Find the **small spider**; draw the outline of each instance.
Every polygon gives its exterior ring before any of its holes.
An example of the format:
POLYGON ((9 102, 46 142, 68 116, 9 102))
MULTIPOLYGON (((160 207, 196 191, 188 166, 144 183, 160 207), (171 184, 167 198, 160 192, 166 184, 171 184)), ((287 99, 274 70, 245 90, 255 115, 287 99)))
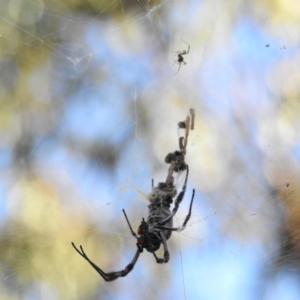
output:
POLYGON ((176 63, 180 64, 179 65, 178 71, 174 74, 176 75, 179 71, 182 63, 185 65, 186 65, 186 61, 185 63, 183 55, 187 55, 188 54, 190 49, 190 45, 188 44, 184 41, 182 40, 185 44, 187 44, 188 48, 188 50, 178 51, 174 53, 178 55, 177 59, 174 63, 174 64, 176 63))
POLYGON ((126 276, 134 267, 140 255, 145 248, 148 252, 152 253, 157 263, 161 264, 169 262, 169 253, 167 243, 167 241, 170 237, 173 230, 179 232, 184 230, 191 216, 193 200, 195 192, 194 188, 191 200, 188 213, 181 227, 175 228, 173 226, 173 218, 177 211, 183 199, 185 194, 189 170, 188 165, 185 164, 186 168, 186 175, 184 184, 181 191, 176 198, 174 207, 171 213, 170 206, 177 192, 173 184, 169 184, 161 182, 158 186, 153 188, 151 193, 148 198, 150 202, 149 209, 149 215, 147 221, 143 219, 138 229, 137 233, 134 232, 129 221, 124 209, 122 210, 132 235, 137 241, 137 250, 131 262, 121 271, 111 272, 106 273, 94 263, 91 261, 84 251, 82 246, 80 244, 80 251, 72 241, 72 245, 74 248, 84 259, 88 261, 93 268, 100 274, 105 281, 112 281, 120 277, 126 276), (159 258, 155 253, 163 243, 164 253, 164 258, 159 258))

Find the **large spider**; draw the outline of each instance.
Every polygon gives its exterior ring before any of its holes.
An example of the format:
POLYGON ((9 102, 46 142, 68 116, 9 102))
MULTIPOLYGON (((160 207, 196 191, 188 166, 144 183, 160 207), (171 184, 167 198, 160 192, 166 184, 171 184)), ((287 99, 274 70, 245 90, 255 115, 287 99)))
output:
POLYGON ((187 55, 188 54, 190 49, 190 45, 188 44, 184 41, 182 40, 185 44, 187 44, 188 48, 188 50, 184 50, 175 52, 177 55, 178 56, 176 61, 173 63, 178 63, 179 65, 178 71, 174 74, 176 75, 179 71, 182 63, 183 64, 186 65, 186 61, 185 63, 183 55, 187 55))
POLYGON ((174 207, 171 213, 170 206, 176 194, 176 190, 173 184, 159 183, 157 187, 153 188, 152 192, 149 196, 150 205, 148 206, 149 210, 149 215, 147 221, 143 219, 138 229, 137 233, 134 232, 129 221, 124 209, 123 210, 124 215, 132 235, 137 241, 137 250, 132 260, 123 270, 119 271, 106 273, 89 259, 80 244, 80 251, 72 241, 72 245, 74 248, 84 259, 88 261, 93 268, 102 276, 105 281, 112 281, 120 277, 126 276, 134 267, 138 259, 140 254, 145 249, 153 254, 157 263, 167 263, 169 260, 169 253, 167 243, 167 241, 170 237, 173 230, 179 232, 184 230, 191 216, 192 206, 195 192, 194 188, 191 200, 188 213, 181 227, 175 228, 173 226, 173 218, 177 211, 183 199, 185 194, 189 170, 188 165, 186 165, 186 175, 184 184, 181 191, 176 198, 174 207), (160 247, 163 243, 164 253, 163 258, 159 258, 155 253, 160 247))

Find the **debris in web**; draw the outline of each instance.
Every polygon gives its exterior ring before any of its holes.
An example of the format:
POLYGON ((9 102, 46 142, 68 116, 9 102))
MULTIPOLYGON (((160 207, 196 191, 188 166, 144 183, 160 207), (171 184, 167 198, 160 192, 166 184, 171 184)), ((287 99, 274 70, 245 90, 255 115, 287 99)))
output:
POLYGON ((166 163, 170 164, 170 166, 168 170, 168 175, 166 180, 166 184, 173 184, 174 180, 173 173, 176 172, 184 171, 186 169, 185 156, 187 152, 187 147, 188 141, 189 131, 194 129, 194 124, 195 112, 193 108, 190 109, 190 114, 188 115, 187 116, 185 121, 182 121, 178 123, 178 127, 184 129, 185 129, 185 136, 179 138, 179 150, 177 150, 172 153, 167 154, 165 161, 166 163))
MULTIPOLYGON (((185 161, 185 156, 187 152, 187 148, 188 140, 190 129, 193 130, 194 128, 194 124, 195 112, 193 108, 191 108, 190 111, 185 120, 178 123, 178 127, 185 130, 184 136, 179 136, 179 150, 176 150, 167 154, 165 158, 165 162, 170 165, 167 172, 167 177, 165 182, 159 182, 155 188, 152 180, 152 191, 148 197, 149 203, 156 203, 159 198, 162 205, 169 209, 177 192, 176 188, 174 185, 174 179, 173 172, 178 173, 186 170, 188 173, 188 166, 185 161)), ((185 180, 184 191, 186 184, 185 180)))

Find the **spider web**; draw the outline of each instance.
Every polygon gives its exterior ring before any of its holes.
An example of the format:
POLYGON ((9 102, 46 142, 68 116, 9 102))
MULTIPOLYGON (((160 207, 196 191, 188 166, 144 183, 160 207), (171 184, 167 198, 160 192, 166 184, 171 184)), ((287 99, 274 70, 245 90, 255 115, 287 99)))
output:
MULTIPOLYGON (((273 1, 187 0, 152 0, 78 1, 71 2, 28 0, 2 2, 0 13, 0 63, 1 77, 0 160, 1 164, 0 205, 1 224, 0 245, 0 299, 221 299, 253 299, 299 299, 299 203, 299 103, 299 31, 300 5, 295 1, 273 1), (183 233, 174 233, 168 241, 171 259, 167 264, 157 266, 152 254, 143 253, 130 275, 107 284, 71 247, 71 242, 83 246, 89 258, 107 272, 123 269, 133 257, 137 248, 121 211, 125 209, 134 230, 147 215, 147 195, 151 190, 151 179, 155 184, 166 179, 168 166, 164 162, 165 155, 178 149, 179 130, 176 123, 184 120, 191 107, 196 111, 195 130, 190 132, 186 158, 190 171, 186 195, 174 219, 174 226, 181 225, 187 213, 192 190, 196 190, 192 217, 183 233), (187 50, 187 43, 191 49, 178 73, 176 52, 187 50)), ((183 186, 184 173, 175 177, 178 190, 183 186)))

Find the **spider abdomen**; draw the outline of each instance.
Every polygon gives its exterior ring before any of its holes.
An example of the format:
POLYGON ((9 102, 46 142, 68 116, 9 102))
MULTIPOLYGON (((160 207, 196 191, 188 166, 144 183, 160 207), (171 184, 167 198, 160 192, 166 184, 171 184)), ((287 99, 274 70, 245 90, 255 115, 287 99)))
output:
MULTIPOLYGON (((149 205, 148 204, 149 211, 149 215, 147 221, 147 222, 149 226, 149 231, 153 230, 154 232, 156 225, 164 220, 171 215, 171 212, 169 208, 164 206, 160 203, 153 203, 149 205)), ((168 230, 162 230, 162 231, 165 236, 167 241, 170 237, 172 232, 168 230)), ((166 223, 162 224, 167 227, 173 227, 173 218, 171 218, 166 223)))

